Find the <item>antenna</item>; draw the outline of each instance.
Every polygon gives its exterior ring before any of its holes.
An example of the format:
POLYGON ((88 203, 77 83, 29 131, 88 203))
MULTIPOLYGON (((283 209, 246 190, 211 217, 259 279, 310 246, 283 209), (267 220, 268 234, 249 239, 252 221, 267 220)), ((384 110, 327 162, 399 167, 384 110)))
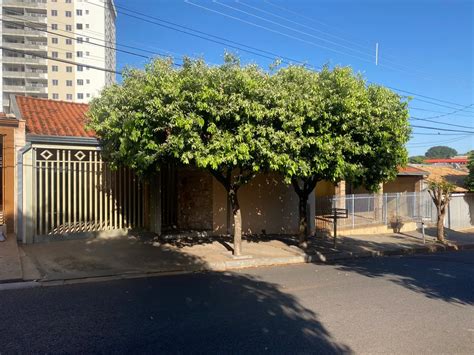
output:
POLYGON ((375 45, 375 65, 378 65, 379 48, 379 43, 377 42, 375 45))

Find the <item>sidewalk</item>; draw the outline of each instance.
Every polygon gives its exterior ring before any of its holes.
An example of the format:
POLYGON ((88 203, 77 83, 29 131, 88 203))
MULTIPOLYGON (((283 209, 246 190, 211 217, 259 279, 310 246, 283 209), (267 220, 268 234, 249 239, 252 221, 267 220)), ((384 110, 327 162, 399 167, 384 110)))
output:
POLYGON ((4 270, 0 282, 20 280, 29 281, 37 281, 41 284, 57 284, 95 279, 124 278, 150 276, 166 273, 190 272, 210 270, 219 271, 253 267, 283 265, 310 262, 336 262, 343 259, 389 255, 399 255, 474 248, 474 229, 462 232, 448 231, 449 246, 445 246, 435 243, 432 230, 427 230, 426 244, 424 244, 421 233, 392 234, 338 237, 336 250, 333 246, 333 239, 319 237, 311 238, 308 248, 304 251, 297 247, 296 238, 289 236, 268 236, 250 237, 243 241, 243 257, 233 258, 231 251, 231 239, 223 237, 200 237, 185 235, 167 239, 142 235, 138 236, 63 241, 19 246, 19 252, 13 237, 8 244, 1 243, 0 251, 10 249, 10 254, 2 259, 0 253, 0 270, 4 270))
POLYGON ((21 281, 23 278, 22 271, 19 254, 19 251, 15 235, 9 234, 4 242, 0 242, 0 283, 6 282, 10 282, 21 281))

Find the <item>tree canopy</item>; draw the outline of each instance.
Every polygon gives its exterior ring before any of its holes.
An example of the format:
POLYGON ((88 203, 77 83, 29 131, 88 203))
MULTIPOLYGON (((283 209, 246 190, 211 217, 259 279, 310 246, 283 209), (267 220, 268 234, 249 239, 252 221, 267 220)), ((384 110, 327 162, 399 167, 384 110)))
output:
POLYGON ((272 169, 280 172, 294 187, 300 199, 300 241, 303 245, 307 229, 306 210, 308 196, 314 189, 318 181, 325 180, 338 183, 340 180, 347 179, 357 184, 362 184, 375 191, 382 181, 395 177, 398 166, 406 164, 407 154, 404 144, 408 141, 409 131, 407 105, 400 96, 385 88, 373 85, 367 85, 360 75, 354 75, 350 68, 324 68, 319 72, 312 72, 303 67, 295 67, 282 68, 270 78, 272 91, 270 100, 272 115, 270 135, 274 148, 270 165, 272 169))
POLYGON ((446 158, 450 158, 456 155, 457 155, 457 151, 454 149, 447 146, 435 146, 430 148, 426 151, 425 156, 428 158, 439 158, 441 159, 446 158))
POLYGON ((127 165, 142 175, 154 175, 163 164, 171 162, 207 169, 226 190, 234 214, 234 252, 240 252, 241 216, 237 195, 239 188, 261 171, 278 171, 287 182, 292 184, 300 199, 300 232, 307 230, 306 207, 308 196, 318 181, 325 180, 336 182, 346 179, 375 190, 380 183, 395 176, 397 167, 406 163, 407 153, 404 147, 409 135, 407 103, 397 94, 380 86, 368 85, 360 75, 355 75, 350 68, 324 68, 318 73, 301 66, 290 66, 267 72, 255 65, 242 66, 236 56, 226 55, 224 65, 209 66, 201 60, 185 59, 182 68, 176 68, 170 60, 157 59, 146 66, 144 70, 125 70, 122 83, 107 88, 90 104, 89 125, 101 139, 104 154, 114 165, 127 165))

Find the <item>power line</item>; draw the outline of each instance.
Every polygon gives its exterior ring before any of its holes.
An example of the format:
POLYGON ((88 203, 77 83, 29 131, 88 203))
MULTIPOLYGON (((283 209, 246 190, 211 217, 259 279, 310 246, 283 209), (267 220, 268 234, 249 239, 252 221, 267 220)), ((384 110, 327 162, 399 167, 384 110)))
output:
MULTIPOLYGON (((409 107, 410 110, 415 110, 428 112, 442 114, 450 114, 450 112, 446 112, 433 110, 423 108, 415 107, 409 107)), ((474 116, 466 114, 467 115, 457 113, 456 114, 452 114, 452 116, 467 117, 469 117, 474 118, 474 116)))
MULTIPOLYGON (((281 58, 283 63, 290 64, 295 63, 303 65, 307 63, 297 60, 255 47, 249 46, 245 44, 227 39, 223 37, 217 36, 169 21, 165 20, 142 13, 138 11, 132 10, 120 5, 116 5, 116 7, 124 11, 117 10, 121 14, 130 17, 162 27, 166 28, 212 42, 237 49, 269 59, 273 60, 276 58, 281 58), (167 26, 157 22, 157 20, 176 27, 167 26), (225 41, 231 43, 236 44, 238 46, 230 45, 221 41, 225 41), (207 38, 196 34, 197 33, 202 34, 213 38, 211 38, 207 38), (139 15, 139 16, 132 15, 126 12, 129 12, 139 15), (260 54, 265 53, 275 57, 269 57, 268 55, 260 54), (253 49, 250 51, 242 47, 253 49), (218 41, 211 39, 214 38, 220 39, 218 41), (147 18, 150 18, 156 21, 148 20, 147 18), (190 33, 189 31, 197 32, 195 33, 190 33), (260 53, 256 53, 255 51, 260 51, 260 53), (185 31, 178 28, 180 28, 187 30, 185 31)), ((396 91, 408 93, 412 95, 431 99, 431 100, 449 103, 458 106, 466 106, 464 105, 440 99, 393 87, 387 86, 389 88, 396 91)), ((459 107, 454 107, 439 104, 416 98, 417 100, 452 109, 456 109, 459 107)), ((90 4, 103 8, 104 6, 89 1, 90 4)), ((322 67, 316 67, 319 69, 322 67)))
POLYGON ((60 62, 77 66, 81 66, 87 68, 93 69, 106 72, 114 73, 120 75, 122 75, 122 73, 115 70, 104 68, 102 68, 90 65, 62 59, 56 58, 51 57, 47 55, 43 55, 32 52, 4 47, 5 46, 0 46, 0 49, 28 55, 35 57, 46 59, 53 61, 60 62))
POLYGON ((456 130, 444 128, 437 128, 429 126, 425 126, 411 125, 411 127, 418 128, 428 129, 433 130, 443 131, 456 132, 474 134, 474 131, 466 131, 456 130))
MULTIPOLYGON (((373 58, 373 48, 368 48, 371 52, 367 53, 367 50, 354 49, 354 43, 346 40, 343 41, 351 43, 353 47, 351 47, 323 38, 319 37, 307 32, 302 31, 294 27, 287 26, 281 23, 276 22, 263 17, 259 16, 253 14, 222 3, 216 0, 213 1, 220 5, 246 14, 251 16, 276 25, 304 35, 312 37, 316 39, 342 47, 347 49, 373 58)), ((399 68, 388 66, 382 63, 375 64, 380 66, 389 68, 395 70, 411 73, 417 73, 421 74, 426 78, 433 80, 425 75, 430 75, 419 70, 415 70, 405 65, 399 64, 391 60, 385 59, 385 61, 399 67, 399 68), (400 68, 405 68, 410 70, 404 70, 400 68)), ((332 36, 326 32, 318 30, 290 20, 283 17, 250 5, 238 0, 236 2, 246 7, 262 12, 269 14, 272 16, 280 18, 286 21, 294 23, 300 26, 306 27, 311 29, 314 31, 321 32, 327 35, 332 36)), ((373 64, 375 63, 372 61, 368 61, 373 64)))
MULTIPOLYGON (((128 9, 117 4, 116 7, 124 11, 117 10, 118 13, 123 15, 165 28, 192 36, 198 38, 235 49, 259 56, 273 61, 278 58, 282 59, 282 62, 289 64, 296 63, 304 66, 307 63, 286 56, 282 56, 272 52, 254 47, 218 36, 198 30, 194 29, 190 27, 181 25, 136 11, 128 9), (136 16, 132 14, 137 14, 143 17, 136 16), (204 37, 206 36, 211 38, 204 37)), ((89 1, 89 4, 100 7, 104 6, 89 1)))
POLYGON ((433 120, 429 119, 414 117, 412 115, 411 119, 416 120, 429 122, 437 124, 451 126, 463 128, 474 129, 474 126, 467 126, 454 124, 443 122, 433 120))
MULTIPOLYGON (((52 31, 46 29, 39 28, 35 26, 30 26, 23 24, 24 27, 31 28, 35 30, 44 32, 59 36, 66 38, 72 39, 79 43, 82 43, 94 45, 100 45, 93 42, 79 42, 78 38, 72 37, 52 31)), ((120 44, 116 44, 123 47, 124 47, 138 50, 152 54, 165 57, 170 57, 165 54, 157 52, 145 50, 138 47, 131 46, 120 44)), ((114 50, 133 55, 140 56, 139 54, 132 52, 125 51, 125 50, 110 46, 100 46, 114 50)), ((34 25, 36 24, 33 22, 11 16, 7 15, 3 15, 3 17, 7 17, 12 18, 16 20, 21 20, 21 21, 30 23, 34 25)), ((111 43, 113 42, 101 39, 87 35, 89 38, 100 41, 106 43, 111 43)), ((75 32, 69 31, 61 31, 63 32, 70 33, 75 35, 84 36, 75 32)), ((150 57, 141 56, 144 58, 148 58, 150 57)))

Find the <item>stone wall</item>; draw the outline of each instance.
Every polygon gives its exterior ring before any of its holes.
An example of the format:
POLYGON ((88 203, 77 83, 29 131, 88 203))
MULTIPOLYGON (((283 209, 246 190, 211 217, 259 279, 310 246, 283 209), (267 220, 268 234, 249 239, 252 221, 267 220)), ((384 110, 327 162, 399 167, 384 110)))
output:
POLYGON ((178 228, 182 230, 211 230, 213 226, 213 201, 212 197, 213 183, 213 178, 208 172, 196 169, 188 168, 183 168, 178 170, 177 179, 177 191, 178 195, 177 202, 177 208, 178 228))

